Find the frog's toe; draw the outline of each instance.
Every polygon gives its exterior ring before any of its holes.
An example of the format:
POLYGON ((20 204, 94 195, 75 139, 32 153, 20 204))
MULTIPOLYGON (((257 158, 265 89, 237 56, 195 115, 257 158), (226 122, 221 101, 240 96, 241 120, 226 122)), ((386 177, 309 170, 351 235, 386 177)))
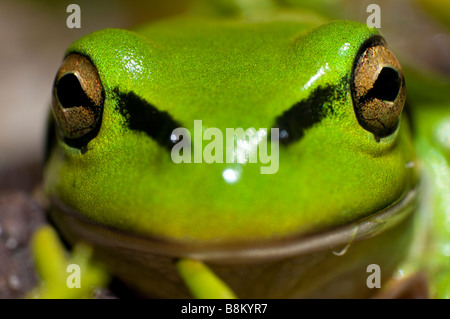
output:
POLYGON ((71 256, 66 252, 54 229, 49 226, 45 226, 38 230, 34 236, 32 247, 36 268, 41 279, 41 284, 26 297, 33 298, 47 299, 54 298, 62 299, 79 298, 88 298, 93 296, 93 292, 96 287, 100 287, 106 285, 108 281, 108 276, 102 268, 91 261, 92 253, 90 247, 80 243, 75 246, 71 256))

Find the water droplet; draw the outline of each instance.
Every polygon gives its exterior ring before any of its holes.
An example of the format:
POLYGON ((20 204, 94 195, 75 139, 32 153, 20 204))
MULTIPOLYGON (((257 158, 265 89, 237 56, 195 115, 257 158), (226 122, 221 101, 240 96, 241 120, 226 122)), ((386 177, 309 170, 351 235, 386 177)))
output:
POLYGON ((332 253, 336 256, 341 256, 345 255, 345 254, 348 250, 349 246, 350 248, 350 243, 346 245, 342 250, 338 251, 333 251, 332 253))

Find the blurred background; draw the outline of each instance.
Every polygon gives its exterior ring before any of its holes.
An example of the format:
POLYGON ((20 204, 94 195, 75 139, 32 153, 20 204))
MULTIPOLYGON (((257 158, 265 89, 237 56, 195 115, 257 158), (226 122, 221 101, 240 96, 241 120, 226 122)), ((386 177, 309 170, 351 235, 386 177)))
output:
MULTIPOLYGON (((38 163, 42 160, 46 120, 48 114, 53 78, 62 60, 66 48, 76 39, 95 30, 112 27, 129 28, 147 21, 160 19, 170 16, 201 11, 215 13, 209 3, 213 3, 224 14, 245 13, 246 8, 271 5, 276 1, 256 0, 229 1, 225 0, 208 1, 190 0, 139 1, 135 0, 119 1, 64 1, 58 0, 24 1, 0 0, 0 172, 24 163, 38 163), (66 25, 66 20, 69 14, 65 10, 70 3, 77 3, 81 8, 81 29, 69 29, 66 25)), ((278 4, 285 6, 293 6, 299 3, 332 18, 345 18, 365 22, 370 13, 366 12, 367 5, 377 3, 381 9, 381 30, 389 45, 403 63, 445 74, 450 74, 450 43, 449 26, 445 24, 450 20, 450 0, 430 0, 426 1, 412 0, 370 1, 333 0, 315 1, 277 0, 278 4)))

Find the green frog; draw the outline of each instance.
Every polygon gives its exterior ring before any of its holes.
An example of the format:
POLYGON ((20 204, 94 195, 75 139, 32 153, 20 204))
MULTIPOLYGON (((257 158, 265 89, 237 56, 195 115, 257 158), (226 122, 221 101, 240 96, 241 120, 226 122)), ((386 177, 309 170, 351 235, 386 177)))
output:
POLYGON ((409 86, 410 79, 378 30, 361 23, 341 20, 331 22, 308 11, 273 10, 237 18, 178 17, 151 23, 132 30, 106 29, 84 36, 69 47, 54 82, 43 189, 51 219, 65 239, 76 246, 73 260, 67 262, 55 234, 47 227, 35 235, 36 260, 45 280, 55 283, 35 292, 41 296, 78 296, 78 290, 66 288, 66 262, 84 265, 87 269, 83 294, 107 281, 103 268, 89 262, 91 254, 112 274, 143 296, 171 298, 281 298, 370 297, 396 287, 399 278, 408 281, 423 273, 430 297, 450 297, 448 193, 449 128, 448 85, 423 77, 416 94, 409 86), (369 284, 373 264, 380 268, 381 290, 369 284), (251 162, 249 152, 264 148, 272 163, 263 162, 262 152, 251 162), (49 272, 48 244, 54 247, 51 259, 60 267, 49 272), (246 131, 225 141, 226 131, 239 128, 246 131), (184 159, 174 161, 174 154, 184 159))

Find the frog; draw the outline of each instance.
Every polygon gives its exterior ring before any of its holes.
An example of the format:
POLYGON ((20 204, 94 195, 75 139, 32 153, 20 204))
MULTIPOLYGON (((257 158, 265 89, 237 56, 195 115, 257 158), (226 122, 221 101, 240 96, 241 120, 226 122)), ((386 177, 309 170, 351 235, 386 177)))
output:
MULTIPOLYGON (((445 113, 445 82, 433 101, 425 91, 416 99, 434 111, 417 117, 407 113, 406 73, 379 31, 359 22, 343 20, 331 21, 308 11, 272 10, 235 18, 175 17, 141 26, 133 30, 107 29, 94 32, 75 41, 67 50, 54 80, 42 193, 51 219, 63 238, 79 248, 73 259, 95 273, 88 280, 93 286, 107 283, 103 268, 143 296, 162 298, 357 298, 374 296, 378 291, 369 286, 369 266, 377 265, 381 271, 381 285, 389 290, 397 284, 400 272, 404 282, 424 282, 418 274, 424 274, 429 296, 448 299, 450 283, 448 257, 443 247, 448 241, 447 199, 444 173, 448 174, 448 119, 440 124, 442 135, 427 138, 445 113), (261 164, 245 161, 176 163, 171 155, 179 144, 190 145, 212 127, 224 132, 230 128, 249 128, 246 135, 233 137, 236 144, 261 146, 263 135, 269 142, 268 148, 277 155, 278 169, 272 174, 261 174, 261 164), (429 208, 420 204, 425 170, 429 176, 444 176, 441 188, 431 194, 438 211, 432 228, 426 221, 429 208), (414 252, 423 250, 431 229, 436 230, 432 257, 414 252), (434 162, 424 169, 424 156, 434 149, 434 162), (85 262, 93 256, 103 263, 101 267, 85 262), (174 133, 178 127, 194 134, 180 136, 174 133), (200 132, 194 128, 197 120, 202 122, 200 132), (419 144, 415 144, 413 134, 420 134, 419 144), (425 126, 419 118, 429 116, 425 126)), ((46 227, 36 235, 37 248, 58 242, 56 234, 46 227)), ((193 148, 204 155, 213 138, 201 139, 193 148)), ((48 278, 54 275, 43 262, 37 262, 48 278)), ((229 146, 214 135, 215 145, 229 146)), ((43 261, 47 254, 41 250, 36 259, 43 261)), ((57 281, 64 287, 67 283, 59 276, 57 281)), ((63 249, 53 249, 59 257, 63 249)), ((435 89, 434 79, 428 86, 435 89)))

